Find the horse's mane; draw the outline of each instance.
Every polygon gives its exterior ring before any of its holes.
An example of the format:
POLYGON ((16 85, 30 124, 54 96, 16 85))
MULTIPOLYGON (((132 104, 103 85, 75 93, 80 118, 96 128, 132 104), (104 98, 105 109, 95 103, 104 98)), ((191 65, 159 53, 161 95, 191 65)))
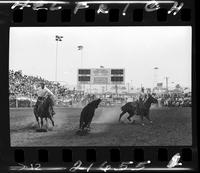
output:
POLYGON ((147 105, 147 107, 151 106, 151 102, 148 101, 152 98, 153 98, 151 94, 149 94, 148 97, 144 103, 143 103, 146 108, 147 105))

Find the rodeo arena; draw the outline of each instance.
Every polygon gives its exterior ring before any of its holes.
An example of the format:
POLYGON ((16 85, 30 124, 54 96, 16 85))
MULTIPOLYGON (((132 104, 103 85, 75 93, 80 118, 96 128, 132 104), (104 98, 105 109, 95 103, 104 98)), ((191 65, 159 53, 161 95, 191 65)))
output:
POLYGON ((77 86, 69 86, 65 85, 60 82, 50 81, 38 76, 31 76, 24 74, 22 70, 17 71, 9 70, 9 89, 10 119, 11 146, 156 146, 160 145, 164 146, 173 145, 191 145, 192 138, 191 109, 192 106, 191 89, 176 83, 173 87, 169 87, 169 80, 167 77, 164 82, 156 82, 154 88, 147 88, 144 86, 134 87, 134 79, 131 81, 125 81, 126 69, 122 68, 106 68, 102 67, 86 69, 82 68, 77 69, 77 86), (45 95, 43 99, 41 94, 45 90, 45 95), (50 101, 48 106, 48 99, 50 95, 50 101))

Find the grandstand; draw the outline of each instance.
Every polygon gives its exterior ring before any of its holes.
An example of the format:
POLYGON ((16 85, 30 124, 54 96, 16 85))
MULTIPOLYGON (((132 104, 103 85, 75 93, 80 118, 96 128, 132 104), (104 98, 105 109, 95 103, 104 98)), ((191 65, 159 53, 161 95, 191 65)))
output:
POLYGON ((26 75, 21 72, 23 71, 19 71, 9 70, 9 91, 10 107, 27 106, 33 106, 36 101, 37 97, 35 89, 36 85, 42 82, 44 82, 46 85, 56 96, 57 103, 70 103, 73 97, 73 100, 79 101, 83 98, 83 93, 79 91, 74 90, 70 90, 58 82, 54 83, 56 82, 49 81, 40 77, 26 75))
MULTIPOLYGON (((116 94, 111 92, 97 93, 92 93, 74 89, 70 89, 63 85, 58 82, 50 81, 40 77, 36 76, 31 76, 23 74, 22 71, 9 70, 9 99, 10 107, 31 107, 35 104, 37 97, 36 93, 35 86, 41 82, 44 82, 49 89, 53 92, 56 97, 56 106, 72 106, 80 104, 84 105, 97 97, 103 98, 102 106, 109 106, 119 104, 123 104, 130 101, 134 101, 137 97, 137 93, 129 93, 125 92, 120 94, 120 93, 116 94)), ((156 97, 162 101, 160 101, 162 106, 192 106, 191 95, 191 91, 190 93, 174 94, 160 94, 156 97)))

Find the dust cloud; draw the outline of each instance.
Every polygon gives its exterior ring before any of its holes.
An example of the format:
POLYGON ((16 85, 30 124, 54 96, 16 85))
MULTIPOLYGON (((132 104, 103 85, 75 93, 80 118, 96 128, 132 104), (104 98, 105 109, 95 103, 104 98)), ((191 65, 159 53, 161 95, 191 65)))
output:
POLYGON ((113 107, 111 108, 102 108, 101 112, 98 117, 97 116, 94 120, 94 123, 116 123, 118 120, 119 116, 121 112, 120 108, 118 107, 113 107))

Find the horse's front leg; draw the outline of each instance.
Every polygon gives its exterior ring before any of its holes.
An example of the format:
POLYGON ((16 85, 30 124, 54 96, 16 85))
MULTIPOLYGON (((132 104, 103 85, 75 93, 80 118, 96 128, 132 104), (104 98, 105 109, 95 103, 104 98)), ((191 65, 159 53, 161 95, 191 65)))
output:
POLYGON ((124 111, 120 114, 118 122, 119 121, 120 123, 121 118, 126 112, 127 111, 124 111))
POLYGON ((37 120, 38 124, 40 130, 41 128, 41 118, 39 117, 37 117, 37 120))
POLYGON ((43 127, 43 118, 40 118, 41 128, 43 127))
POLYGON ((40 129, 40 125, 39 118, 37 118, 37 122, 40 129))
POLYGON ((145 116, 148 121, 152 124, 153 122, 150 118, 149 111, 148 114, 147 112, 145 116))
POLYGON ((45 118, 46 124, 46 130, 48 130, 48 118, 47 117, 45 118))
POLYGON ((39 118, 36 114, 35 117, 39 127, 40 129, 40 125, 39 118))
POLYGON ((53 127, 55 125, 54 122, 54 121, 52 117, 48 118, 51 120, 52 124, 53 127))
POLYGON ((40 126, 38 114, 36 110, 36 107, 34 107, 34 114, 39 127, 40 129, 40 126))
POLYGON ((140 116, 141 121, 141 125, 144 126, 144 120, 143 116, 144 116, 142 112, 140 116))

